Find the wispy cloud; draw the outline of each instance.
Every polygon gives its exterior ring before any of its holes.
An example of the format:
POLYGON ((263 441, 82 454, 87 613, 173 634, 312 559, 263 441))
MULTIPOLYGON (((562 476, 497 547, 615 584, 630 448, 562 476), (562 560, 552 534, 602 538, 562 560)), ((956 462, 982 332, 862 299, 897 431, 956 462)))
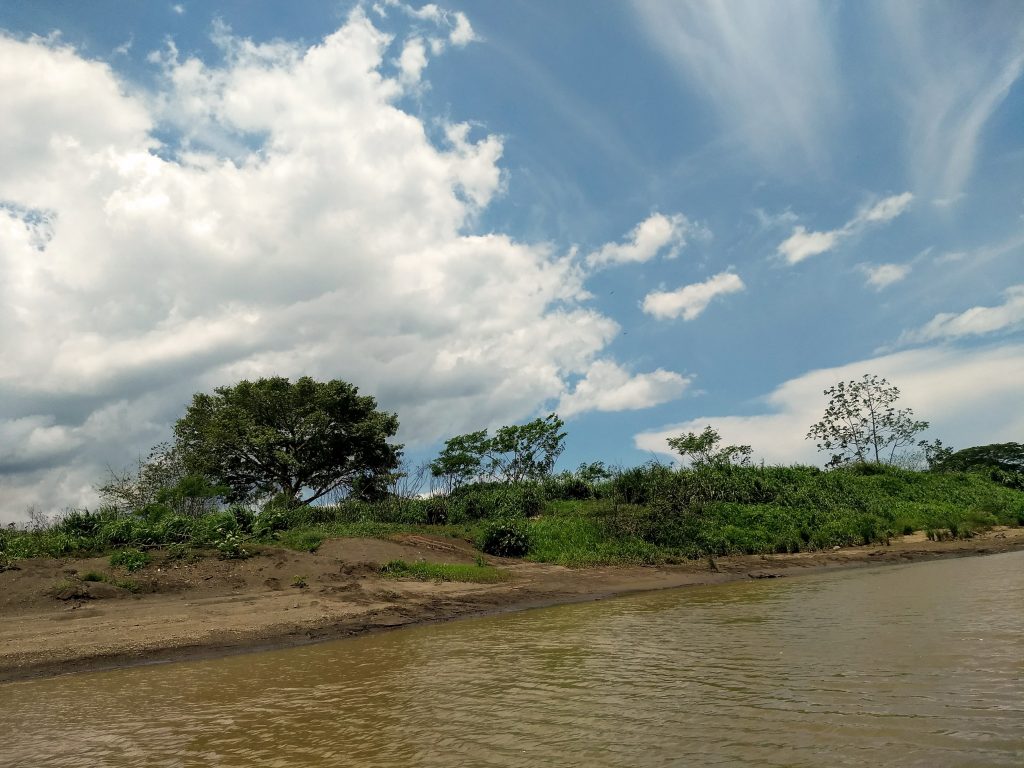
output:
POLYGON ((1024 7, 1018 2, 1003 3, 993 2, 943 6, 926 3, 893 2, 877 4, 883 26, 899 54, 891 80, 898 85, 897 99, 904 106, 910 167, 917 190, 935 198, 936 205, 951 205, 958 201, 972 173, 983 130, 1024 71, 1024 7))
POLYGON ((838 72, 830 42, 830 19, 827 5, 793 0, 743 0, 695 2, 661 2, 657 0, 632 0, 642 28, 693 88, 714 104, 723 123, 766 164, 777 168, 795 162, 806 166, 827 161, 826 137, 837 119, 842 102, 838 72))
POLYGON ((861 269, 866 276, 868 285, 879 291, 905 279, 912 269, 910 264, 896 264, 888 263, 873 265, 861 265, 861 269))
POLYGON ((862 209, 856 216, 838 229, 820 232, 809 231, 803 226, 794 227, 792 234, 778 246, 777 253, 783 257, 788 264, 793 265, 813 256, 833 250, 841 240, 860 232, 868 225, 888 222, 902 214, 910 205, 914 197, 909 191, 901 194, 890 196, 862 209))
POLYGON ((671 292, 652 292, 645 297, 642 304, 643 311, 659 319, 681 318, 687 321, 692 320, 699 316, 716 297, 738 292, 745 289, 745 285, 739 276, 734 273, 726 271, 715 275, 702 282, 688 285, 671 292))

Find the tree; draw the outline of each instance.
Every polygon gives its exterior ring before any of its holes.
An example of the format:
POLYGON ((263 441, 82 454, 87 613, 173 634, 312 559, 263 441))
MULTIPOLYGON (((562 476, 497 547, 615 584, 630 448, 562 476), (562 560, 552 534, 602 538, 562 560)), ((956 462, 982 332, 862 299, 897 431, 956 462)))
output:
POLYGON ((1012 443, 994 444, 966 448, 949 454, 940 458, 931 467, 940 471, 964 471, 997 469, 1006 472, 1024 472, 1024 444, 1012 443))
POLYGON ((683 458, 689 460, 693 467, 712 466, 749 465, 753 449, 748 445, 728 445, 718 449, 721 438, 718 432, 709 425, 700 435, 691 432, 667 440, 669 447, 683 458))
POLYGON ((526 480, 538 480, 550 474, 558 457, 564 449, 565 432, 560 431, 565 424, 556 414, 552 413, 522 425, 503 426, 491 437, 486 429, 454 437, 448 440, 439 456, 430 465, 432 476, 446 479, 449 491, 478 478, 487 477, 514 484, 526 480))
POLYGON ((286 378, 272 377, 217 388, 214 395, 197 393, 183 418, 174 425, 178 448, 189 471, 204 475, 230 488, 232 500, 247 500, 278 493, 295 502, 307 504, 339 489, 366 488, 397 467, 402 446, 386 442, 398 432, 397 415, 377 410, 375 398, 359 395, 356 387, 339 379, 321 383, 305 376, 293 384, 286 378))
POLYGON ((900 395, 900 390, 883 378, 866 373, 861 379, 839 383, 823 391, 830 399, 822 420, 810 427, 807 438, 815 440, 819 451, 832 451, 831 466, 854 462, 893 463, 899 449, 913 445, 918 434, 928 428, 929 422, 914 420, 912 408, 898 409, 894 406, 900 395))
POLYGON ((177 514, 192 516, 200 516, 216 509, 230 489, 212 484, 205 476, 188 473, 179 450, 168 443, 160 443, 152 449, 146 459, 140 459, 134 474, 127 469, 120 473, 110 468, 108 482, 97 489, 104 506, 124 512, 139 513, 154 504, 166 505, 177 514))

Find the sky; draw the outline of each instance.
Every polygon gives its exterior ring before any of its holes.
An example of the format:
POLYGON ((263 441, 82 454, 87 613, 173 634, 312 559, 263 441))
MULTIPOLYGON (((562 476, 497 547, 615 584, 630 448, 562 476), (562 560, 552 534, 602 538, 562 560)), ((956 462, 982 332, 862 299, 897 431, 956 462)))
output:
POLYGON ((558 470, 597 460, 624 466, 670 458, 665 438, 712 424, 728 443, 749 443, 766 463, 826 462, 805 435, 826 407, 825 387, 869 373, 887 377, 934 437, 957 448, 1024 438, 1024 3, 1008 2, 639 1, 617 3, 332 1, 139 3, 126 0, 7 0, 0 13, 0 521, 97 503, 96 486, 168 438, 195 392, 269 375, 347 379, 398 416, 409 462, 428 460, 453 435, 559 412, 569 432, 558 470))

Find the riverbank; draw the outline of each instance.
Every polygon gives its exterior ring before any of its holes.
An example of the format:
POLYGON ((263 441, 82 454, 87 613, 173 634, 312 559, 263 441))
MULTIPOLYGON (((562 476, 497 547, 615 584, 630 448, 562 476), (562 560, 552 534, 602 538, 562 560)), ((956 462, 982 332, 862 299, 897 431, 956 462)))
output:
POLYGON ((325 541, 315 553, 266 547, 248 560, 201 559, 188 563, 154 556, 152 563, 131 576, 130 590, 115 579, 91 581, 82 577, 109 574, 108 558, 26 559, 0 574, 0 682, 305 644, 415 624, 665 588, 723 583, 742 579, 784 577, 832 569, 1024 550, 1024 528, 996 528, 967 540, 930 541, 921 533, 893 539, 889 544, 790 554, 735 556, 656 567, 604 567, 573 569, 560 566, 488 557, 487 561, 508 573, 508 580, 490 584, 396 580, 380 575, 379 565, 394 560, 472 564, 480 554, 464 541, 435 536, 405 535, 390 539, 344 538, 325 541))

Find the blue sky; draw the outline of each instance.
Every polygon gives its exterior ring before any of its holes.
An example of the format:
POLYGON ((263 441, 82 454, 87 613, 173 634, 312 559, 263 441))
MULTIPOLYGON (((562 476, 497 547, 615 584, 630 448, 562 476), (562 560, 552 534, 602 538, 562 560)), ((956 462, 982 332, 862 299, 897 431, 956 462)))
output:
POLYGON ((956 446, 1024 439, 1024 11, 1019 2, 921 3, 699 2, 405 4, 348 2, 6 3, 0 7, 0 88, 8 108, 0 132, 0 350, 8 364, 0 375, 0 519, 16 519, 32 504, 47 509, 92 502, 106 467, 123 467, 165 438, 193 392, 259 375, 344 377, 398 412, 410 460, 427 458, 452 434, 525 420, 557 408, 570 427, 563 469, 591 459, 630 465, 664 453, 666 436, 710 423, 769 462, 820 461, 804 433, 824 408, 823 387, 867 372, 888 376, 936 436, 956 446))

